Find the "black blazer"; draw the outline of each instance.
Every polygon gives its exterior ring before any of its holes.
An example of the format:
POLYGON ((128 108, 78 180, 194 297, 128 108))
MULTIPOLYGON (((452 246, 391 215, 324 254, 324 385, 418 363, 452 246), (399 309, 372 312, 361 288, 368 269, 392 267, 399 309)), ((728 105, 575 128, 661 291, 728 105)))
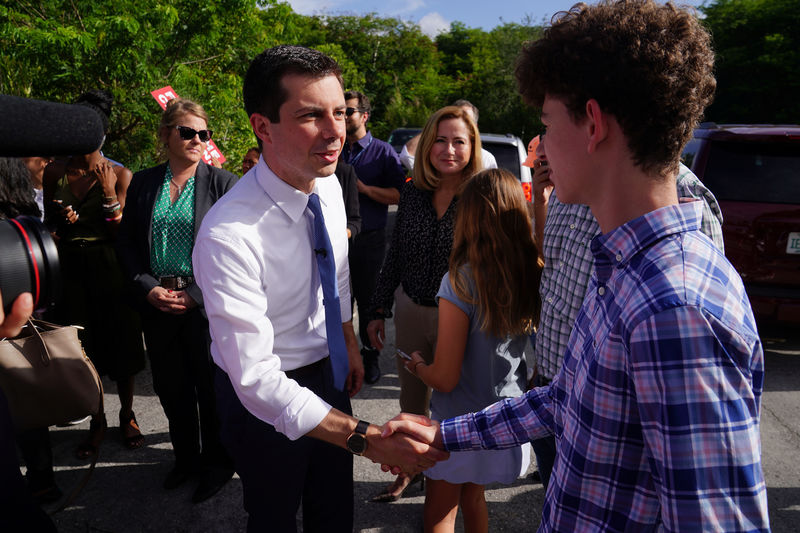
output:
MULTIPOLYGON (((134 298, 138 308, 148 310, 152 308, 146 301, 146 295, 160 283, 152 274, 150 267, 150 256, 152 240, 152 219, 154 206, 157 195, 162 186, 166 170, 166 162, 160 165, 140 171, 134 174, 127 192, 125 207, 117 238, 117 251, 124 274, 133 285, 134 298)), ((194 234, 195 240, 203 219, 213 204, 236 183, 239 177, 227 171, 200 162, 196 168, 194 185, 195 203, 194 234)), ((203 299, 199 286, 194 283, 186 288, 187 293, 202 307, 203 299)))
POLYGON ((347 219, 347 227, 351 232, 350 240, 352 239, 360 232, 362 220, 361 219, 357 185, 357 176, 353 166, 346 163, 340 158, 338 161, 335 173, 342 189, 347 219))

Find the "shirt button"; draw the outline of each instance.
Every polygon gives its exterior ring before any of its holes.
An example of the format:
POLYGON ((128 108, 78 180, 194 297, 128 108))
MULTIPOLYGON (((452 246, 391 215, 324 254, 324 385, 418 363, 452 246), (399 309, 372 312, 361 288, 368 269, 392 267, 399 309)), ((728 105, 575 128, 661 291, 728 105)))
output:
POLYGON ((548 303, 553 303, 553 299, 552 297, 548 297, 547 300, 548 303))
POLYGON ((569 225, 570 229, 574 230, 576 227, 577 226, 573 223, 569 225))
POLYGON ((616 257, 615 257, 618 262, 622 261, 622 255, 623 254, 617 253, 616 257))
POLYGON ((594 339, 592 343, 594 348, 597 348, 597 341, 595 340, 594 339))
POLYGON ((597 293, 601 296, 605 294, 605 288, 603 287, 599 287, 597 293))

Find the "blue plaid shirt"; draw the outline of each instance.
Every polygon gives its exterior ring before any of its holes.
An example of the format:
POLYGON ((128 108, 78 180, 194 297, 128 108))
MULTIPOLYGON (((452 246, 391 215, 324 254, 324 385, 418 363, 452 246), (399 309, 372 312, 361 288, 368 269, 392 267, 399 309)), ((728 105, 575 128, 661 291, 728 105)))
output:
MULTIPOLYGON (((592 238, 602 233, 588 206, 579 204, 565 204, 560 202, 555 191, 550 197, 543 235, 543 250, 545 262, 540 285, 542 303, 541 316, 535 340, 535 360, 538 373, 548 380, 553 378, 561 366, 571 331, 585 295, 594 263, 590 245, 592 238)), ((719 248, 724 251, 721 225, 723 217, 715 197, 687 167, 681 164, 676 181, 676 187, 679 198, 695 198, 703 200, 703 214, 701 222, 701 231, 710 237, 719 248)))
POLYGON ((553 433, 557 439, 557 455, 543 510, 541 531, 768 531, 766 488, 760 461, 759 413, 764 370, 762 346, 741 279, 717 247, 699 231, 703 202, 694 201, 653 211, 592 240, 591 248, 596 266, 567 348, 562 369, 549 386, 533 389, 523 396, 498 402, 482 411, 446 420, 441 424, 445 446, 449 451, 512 447, 553 433))

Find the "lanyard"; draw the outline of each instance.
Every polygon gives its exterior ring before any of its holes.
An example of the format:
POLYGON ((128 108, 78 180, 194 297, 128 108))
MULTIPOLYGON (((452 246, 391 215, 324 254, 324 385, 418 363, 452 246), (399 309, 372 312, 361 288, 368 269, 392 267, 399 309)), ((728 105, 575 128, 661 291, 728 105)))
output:
POLYGON ((365 147, 348 162, 350 165, 355 166, 355 164, 358 160, 363 154, 371 143, 373 141, 374 137, 371 136, 366 147, 365 147))

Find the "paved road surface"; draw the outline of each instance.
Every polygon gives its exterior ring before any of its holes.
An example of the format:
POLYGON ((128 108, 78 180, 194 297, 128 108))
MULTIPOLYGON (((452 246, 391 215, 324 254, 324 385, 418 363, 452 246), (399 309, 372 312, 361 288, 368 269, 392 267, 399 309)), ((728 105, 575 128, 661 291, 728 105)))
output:
MULTIPOLYGON (((189 502, 194 486, 185 486, 173 491, 164 491, 160 484, 173 463, 166 422, 146 370, 139 378, 134 406, 147 440, 144 449, 129 452, 121 444, 119 428, 109 428, 98 466, 88 485, 75 503, 54 517, 59 529, 63 533, 110 532, 237 532, 245 530, 246 516, 241 506, 241 483, 236 477, 214 498, 196 506, 189 502)), ((773 532, 800 531, 800 363, 800 335, 796 328, 762 332, 767 354, 767 370, 762 412, 762 446, 773 532)), ((366 459, 355 458, 355 530, 361 532, 421 532, 422 493, 416 492, 396 503, 380 504, 368 502, 392 478, 366 459)), ((544 494, 541 486, 523 478, 511 486, 491 486, 487 492, 491 532, 536 531, 544 494)), ((366 386, 353 402, 355 415, 379 424, 397 413, 398 380, 389 345, 380 360, 385 375, 376 385, 366 386)), ((59 485, 66 491, 84 471, 86 464, 74 458, 73 451, 89 423, 80 426, 53 429, 52 436, 59 485)), ((106 381, 106 407, 110 422, 114 423, 119 405, 113 383, 106 381)), ((390 330, 389 341, 394 339, 390 330)))

